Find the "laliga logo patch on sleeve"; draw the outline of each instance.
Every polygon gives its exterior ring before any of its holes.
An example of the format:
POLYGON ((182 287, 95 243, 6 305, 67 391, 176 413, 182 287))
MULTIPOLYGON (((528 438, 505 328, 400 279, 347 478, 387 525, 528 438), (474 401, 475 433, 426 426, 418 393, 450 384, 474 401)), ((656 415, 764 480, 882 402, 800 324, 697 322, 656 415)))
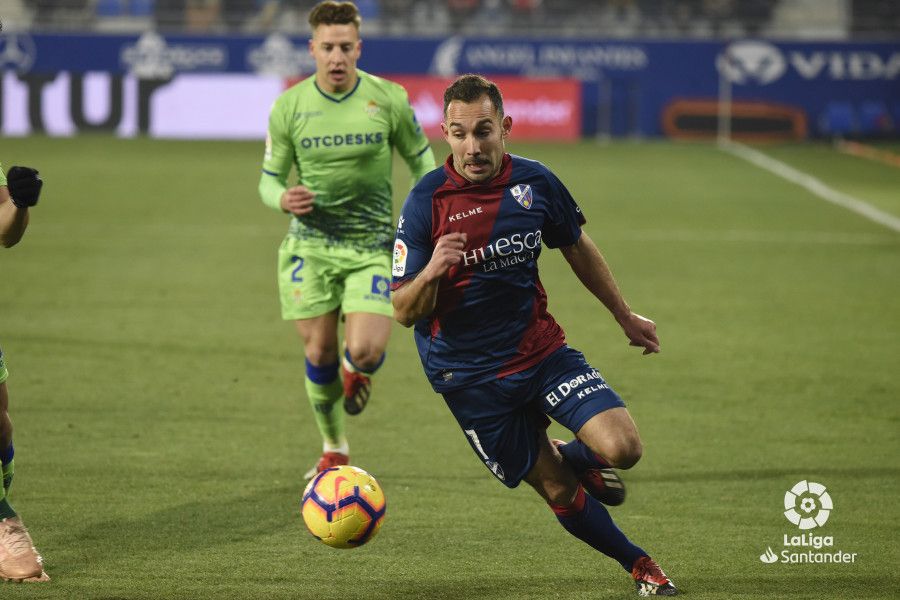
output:
POLYGON ((408 254, 408 249, 404 241, 400 239, 396 239, 394 247, 392 275, 396 277, 402 277, 405 273, 406 265, 408 254))

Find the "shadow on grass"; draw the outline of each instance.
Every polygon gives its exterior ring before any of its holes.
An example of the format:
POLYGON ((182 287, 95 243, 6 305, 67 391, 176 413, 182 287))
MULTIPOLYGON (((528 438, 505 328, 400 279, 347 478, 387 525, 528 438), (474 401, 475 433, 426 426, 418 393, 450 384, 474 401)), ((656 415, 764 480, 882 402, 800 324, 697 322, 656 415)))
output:
MULTIPOLYGON (((144 556, 150 561, 159 556, 198 553, 205 550, 250 541, 302 527, 298 520, 297 506, 300 490, 295 486, 288 485, 256 490, 245 495, 225 496, 212 494, 206 499, 189 501, 153 512, 101 521, 92 521, 87 527, 69 530, 67 538, 60 541, 60 547, 79 548, 82 556, 93 568, 128 557, 134 558, 144 556)), ((61 574, 75 565, 60 565, 54 567, 61 574)), ((173 489, 173 494, 177 497, 179 491, 173 489)))
MULTIPOLYGON (((548 573, 545 566, 532 571, 524 564, 498 564, 488 557, 482 569, 478 560, 455 573, 433 563, 440 548, 415 545, 387 546, 374 553, 336 554, 332 563, 316 543, 302 544, 308 536, 296 511, 298 489, 294 485, 267 487, 229 496, 215 495, 128 517, 94 521, 85 526, 68 530, 55 544, 68 552, 59 552, 48 568, 55 580, 46 598, 87 597, 98 600, 158 598, 215 598, 318 599, 328 598, 355 599, 491 599, 542 600, 550 598, 621 598, 633 595, 633 583, 624 571, 611 577, 592 570, 565 574, 548 573), (283 537, 285 533, 299 542, 286 552, 283 537), (331 570, 324 574, 318 570, 327 566, 331 570)), ((544 555, 539 545, 523 549, 537 564, 560 559, 544 555)))

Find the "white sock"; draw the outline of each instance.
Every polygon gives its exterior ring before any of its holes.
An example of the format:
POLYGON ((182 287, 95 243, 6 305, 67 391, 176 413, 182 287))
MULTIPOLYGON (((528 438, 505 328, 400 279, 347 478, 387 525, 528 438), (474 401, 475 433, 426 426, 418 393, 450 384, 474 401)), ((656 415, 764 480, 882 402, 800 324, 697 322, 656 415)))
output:
POLYGON ((350 456, 349 455, 349 443, 344 439, 341 443, 337 444, 331 444, 325 440, 323 443, 323 452, 335 452, 350 456))

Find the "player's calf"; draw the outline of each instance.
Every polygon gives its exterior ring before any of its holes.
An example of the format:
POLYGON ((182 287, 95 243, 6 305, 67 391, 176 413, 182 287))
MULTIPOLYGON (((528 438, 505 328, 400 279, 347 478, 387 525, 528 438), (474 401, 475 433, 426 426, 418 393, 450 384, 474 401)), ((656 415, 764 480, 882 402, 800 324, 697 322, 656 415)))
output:
POLYGON ((587 493, 604 504, 611 506, 621 505, 625 501, 626 492, 624 483, 618 475, 603 459, 592 452, 583 444, 576 440, 568 444, 561 440, 555 439, 551 442, 563 456, 564 460, 570 465, 587 493))

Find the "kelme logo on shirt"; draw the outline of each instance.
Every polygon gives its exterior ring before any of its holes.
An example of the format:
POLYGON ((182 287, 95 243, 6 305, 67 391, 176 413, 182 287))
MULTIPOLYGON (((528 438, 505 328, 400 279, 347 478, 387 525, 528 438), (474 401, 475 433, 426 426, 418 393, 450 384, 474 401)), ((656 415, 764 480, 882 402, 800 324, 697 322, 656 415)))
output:
POLYGON ((402 277, 405 273, 406 264, 408 255, 408 250, 404 241, 400 239, 396 239, 394 246, 392 275, 396 277, 402 277))

